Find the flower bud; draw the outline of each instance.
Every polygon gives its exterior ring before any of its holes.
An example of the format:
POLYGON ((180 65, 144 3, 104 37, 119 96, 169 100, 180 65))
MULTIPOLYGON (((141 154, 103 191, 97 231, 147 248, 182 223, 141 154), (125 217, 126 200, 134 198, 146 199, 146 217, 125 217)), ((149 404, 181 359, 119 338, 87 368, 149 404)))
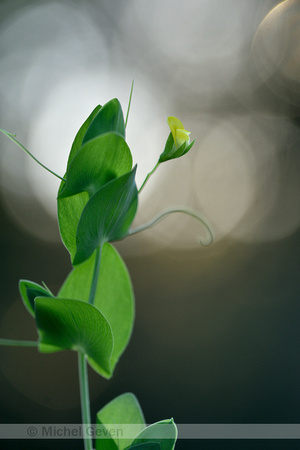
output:
POLYGON ((171 130, 165 146, 164 152, 160 155, 159 162, 164 162, 168 160, 178 158, 182 156, 188 152, 191 148, 195 142, 190 143, 190 132, 184 129, 184 127, 181 121, 175 117, 169 116, 167 121, 171 130))
POLYGON ((171 130, 174 141, 174 143, 177 150, 181 145, 185 143, 189 144, 190 142, 190 137, 189 139, 190 132, 184 129, 184 127, 180 120, 175 117, 171 116, 166 119, 171 130))

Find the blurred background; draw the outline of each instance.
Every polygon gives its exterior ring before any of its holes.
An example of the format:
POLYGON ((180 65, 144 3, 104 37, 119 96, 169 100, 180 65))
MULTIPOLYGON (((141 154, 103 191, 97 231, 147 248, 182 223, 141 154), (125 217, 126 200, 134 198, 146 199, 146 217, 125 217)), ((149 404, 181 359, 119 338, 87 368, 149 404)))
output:
MULTIPOLYGON (((173 416, 177 423, 300 423, 299 305, 300 233, 300 129, 300 0, 250 0, 156 0, 82 0, 32 1, 2 0, 0 4, 0 128, 17 133, 17 137, 41 162, 63 176, 70 147, 79 127, 95 106, 117 96, 126 112, 132 79, 135 84, 127 131, 127 139, 138 167, 137 182, 139 186, 162 152, 169 132, 166 120, 169 115, 178 116, 197 143, 186 157, 163 164, 142 192, 135 225, 140 225, 170 206, 187 206, 199 210, 214 231, 214 244, 203 248, 198 241, 207 239, 206 233, 199 223, 185 216, 173 215, 152 229, 116 244, 130 270, 136 297, 136 320, 132 339, 110 382, 90 371, 90 381, 93 416, 106 403, 121 393, 132 391, 137 395, 148 423, 173 416)), ((56 293, 71 269, 68 253, 60 241, 56 217, 56 197, 59 181, 36 164, 2 134, 0 140, 0 232, 1 302, 0 336, 15 339, 36 339, 35 323, 23 306, 18 291, 19 278, 45 283, 56 293)), ((77 423, 81 422, 76 354, 69 352, 42 356, 36 350, 0 347, 1 423, 77 423)), ((177 449, 287 448, 287 441, 179 441, 177 449)), ((82 449, 81 441, 10 442, 4 448, 41 449, 82 449)), ((289 441, 289 448, 297 448, 297 441, 289 441)))

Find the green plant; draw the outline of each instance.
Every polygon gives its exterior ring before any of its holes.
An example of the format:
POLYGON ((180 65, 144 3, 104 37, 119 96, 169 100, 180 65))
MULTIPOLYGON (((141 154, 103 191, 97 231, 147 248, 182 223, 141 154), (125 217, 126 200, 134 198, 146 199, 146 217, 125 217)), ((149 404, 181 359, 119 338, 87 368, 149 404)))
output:
MULTIPOLYGON (((128 344, 132 331, 134 319, 134 295, 128 271, 121 257, 111 243, 132 235, 152 226, 170 213, 183 212, 195 217, 205 225, 212 241, 212 234, 197 212, 183 208, 167 210, 150 222, 135 229, 130 228, 137 211, 139 194, 150 177, 161 163, 185 155, 192 147, 194 142, 190 143, 189 134, 178 119, 171 116, 168 120, 171 130, 164 149, 155 167, 147 176, 139 191, 135 183, 136 166, 132 168, 132 156, 125 139, 125 133, 130 105, 130 100, 125 121, 120 103, 116 98, 101 106, 97 106, 78 131, 70 152, 64 177, 60 177, 37 161, 25 147, 16 140, 15 135, 2 131, 37 162, 61 180, 57 198, 58 221, 61 238, 70 255, 73 268, 57 294, 53 294, 47 287, 28 280, 20 280, 19 289, 24 305, 35 320, 39 338, 37 342, 0 339, 0 345, 37 346, 40 352, 48 353, 66 350, 77 351, 81 396, 82 422, 87 427, 91 424, 87 367, 87 363, 100 375, 108 379, 112 377, 116 364, 128 344)), ((106 431, 96 434, 96 449, 120 450, 132 448, 138 450, 156 449, 169 450, 174 448, 177 436, 177 430, 173 419, 161 421, 147 427, 139 403, 133 394, 127 393, 117 397, 97 413, 97 429, 106 431), (113 426, 124 432, 121 438, 111 432, 113 426)), ((93 446, 91 437, 87 432, 84 437, 85 450, 91 450, 93 446)))

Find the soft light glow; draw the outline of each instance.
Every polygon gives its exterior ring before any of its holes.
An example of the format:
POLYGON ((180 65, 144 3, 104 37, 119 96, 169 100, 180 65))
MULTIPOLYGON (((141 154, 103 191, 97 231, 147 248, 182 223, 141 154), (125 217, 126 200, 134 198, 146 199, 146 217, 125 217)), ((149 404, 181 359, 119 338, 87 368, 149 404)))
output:
MULTIPOLYGON (((258 240, 279 238, 295 230, 300 220, 293 199, 297 199, 298 183, 294 170, 297 165, 294 153, 288 153, 290 160, 285 166, 280 158, 285 147, 285 137, 293 130, 288 120, 281 121, 267 111, 257 111, 256 94, 261 79, 253 74, 253 63, 248 52, 255 30, 275 1, 250 1, 222 0, 196 2, 188 0, 182 9, 179 0, 162 2, 155 0, 141 8, 139 1, 133 0, 126 5, 122 3, 118 15, 110 14, 114 9, 113 3, 104 8, 99 2, 88 9, 66 2, 44 3, 15 10, 3 24, 0 35, 3 51, 0 61, 1 127, 17 134, 17 138, 43 163, 63 177, 68 154, 77 129, 96 105, 115 97, 120 99, 125 116, 132 78, 135 83, 126 136, 136 164, 138 188, 153 168, 164 147, 169 131, 165 118, 170 114, 180 117, 180 125, 173 132, 178 145, 189 138, 185 125, 196 142, 192 152, 177 161, 171 161, 161 165, 141 194, 136 226, 149 220, 166 208, 185 205, 203 212, 215 229, 215 242, 228 236, 246 240, 258 240), (99 23, 91 19, 91 11, 98 13, 99 23)), ((1 182, 5 190, 4 200, 11 216, 29 232, 43 239, 58 239, 56 219, 56 194, 59 181, 39 167, 1 135, 1 182)), ((299 2, 290 0, 277 6, 262 23, 253 46, 253 54, 261 77, 277 96, 297 104, 299 84, 297 19, 299 15, 299 2)), ((195 248, 197 238, 205 239, 198 224, 177 215, 167 219, 145 234, 149 239, 151 250, 156 247, 152 244, 195 248)))
POLYGON ((300 13, 300 4, 298 0, 289 0, 282 2, 270 11, 260 25, 255 36, 253 44, 253 55, 259 74, 272 91, 279 97, 290 103, 300 105, 299 95, 300 91, 299 87, 300 79, 299 59, 300 57, 300 31, 299 27, 300 13))

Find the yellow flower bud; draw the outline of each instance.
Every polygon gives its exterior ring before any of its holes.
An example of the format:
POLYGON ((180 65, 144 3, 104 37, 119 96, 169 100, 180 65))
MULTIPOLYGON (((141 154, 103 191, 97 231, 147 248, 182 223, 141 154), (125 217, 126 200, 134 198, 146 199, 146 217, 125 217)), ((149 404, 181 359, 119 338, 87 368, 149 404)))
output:
POLYGON ((175 117, 171 116, 167 119, 174 141, 174 143, 177 150, 180 147, 185 143, 188 145, 190 142, 190 136, 189 138, 190 132, 186 130, 185 130, 183 125, 180 120, 175 117))
POLYGON ((178 158, 184 155, 193 147, 194 141, 190 144, 190 132, 184 129, 183 125, 180 120, 175 117, 171 116, 167 118, 167 121, 171 131, 166 142, 165 147, 163 152, 159 158, 159 163, 161 163, 173 159, 178 158))

